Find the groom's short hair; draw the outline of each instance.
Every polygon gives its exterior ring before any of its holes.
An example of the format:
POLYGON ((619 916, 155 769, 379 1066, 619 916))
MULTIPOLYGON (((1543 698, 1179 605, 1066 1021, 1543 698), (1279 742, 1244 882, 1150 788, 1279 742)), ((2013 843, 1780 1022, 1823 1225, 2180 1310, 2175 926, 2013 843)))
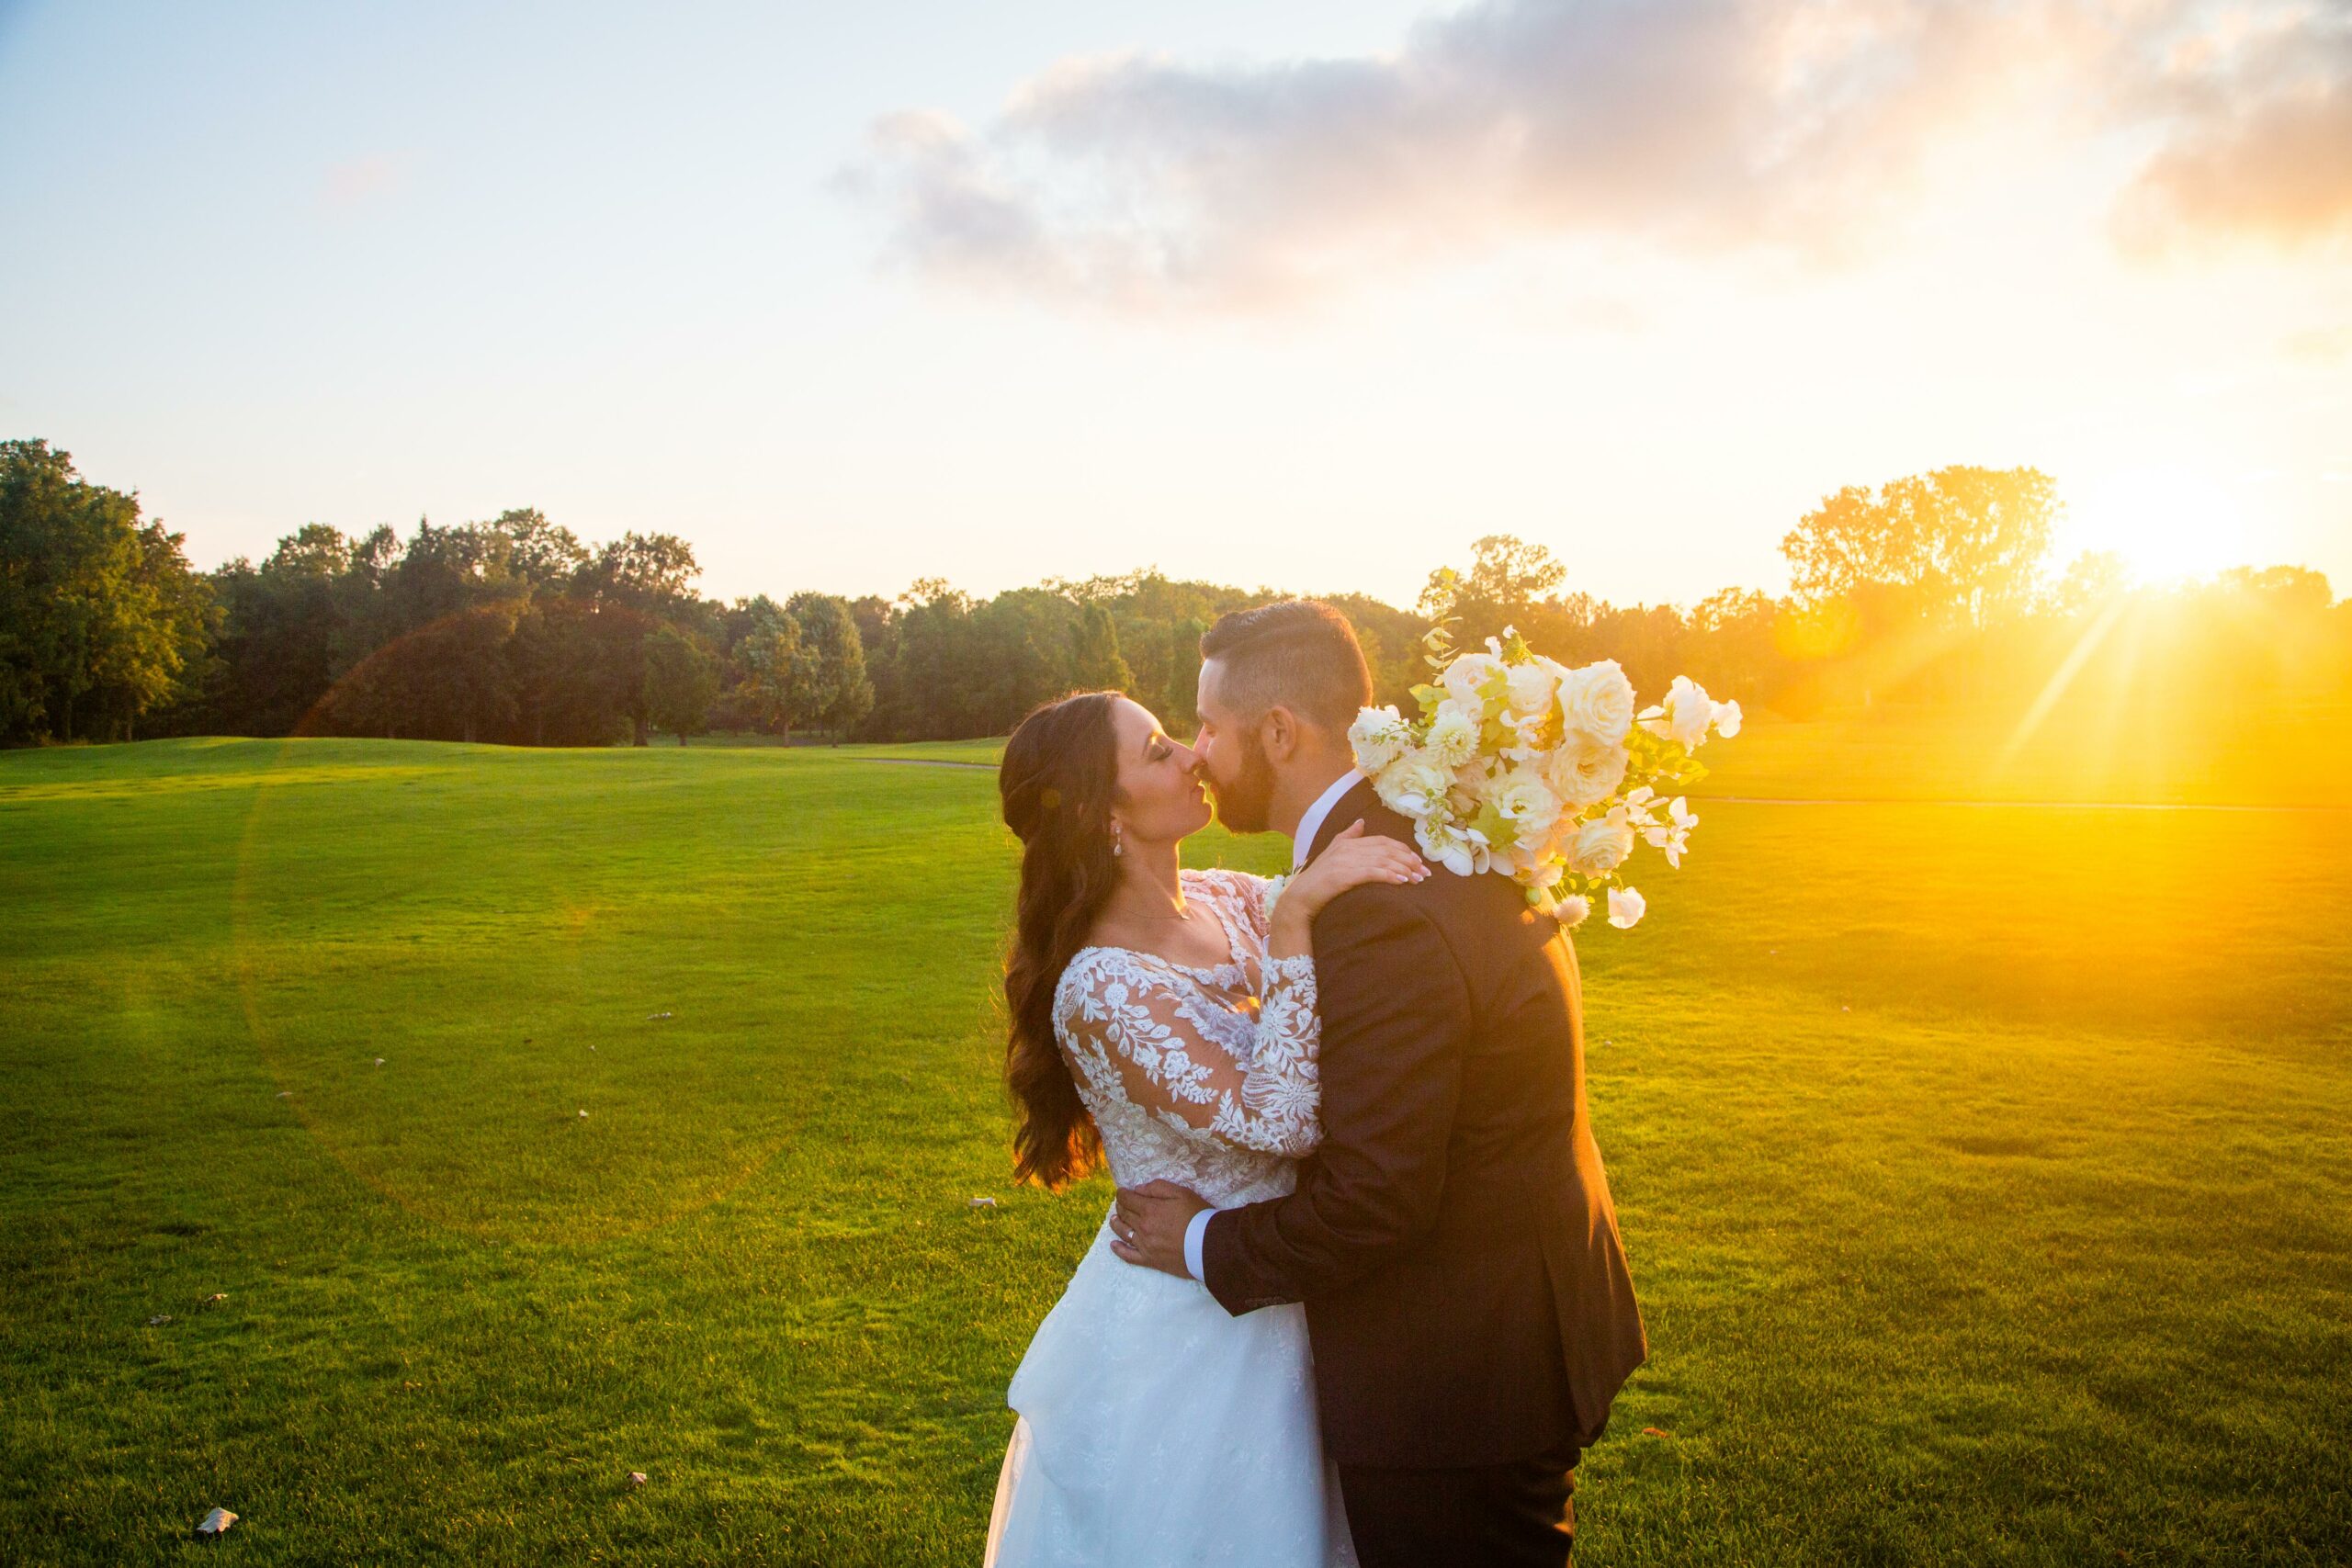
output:
POLYGON ((1338 609, 1318 601, 1292 599, 1227 615, 1219 618, 1200 639, 1202 660, 1221 662, 1223 700, 1253 719, 1276 706, 1285 707, 1300 717, 1332 733, 1344 733, 1373 697, 1369 669, 1349 621, 1338 609))

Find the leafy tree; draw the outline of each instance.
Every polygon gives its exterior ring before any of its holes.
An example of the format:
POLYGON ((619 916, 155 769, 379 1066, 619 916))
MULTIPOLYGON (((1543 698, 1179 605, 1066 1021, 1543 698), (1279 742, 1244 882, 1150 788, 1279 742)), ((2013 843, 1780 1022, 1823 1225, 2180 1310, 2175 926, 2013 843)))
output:
POLYGON ((1510 625, 1532 636, 1529 623, 1537 605, 1564 581, 1566 572, 1545 547, 1505 534, 1483 536, 1474 543, 1474 564, 1466 575, 1443 567, 1432 572, 1420 596, 1419 607, 1431 621, 1457 618, 1453 633, 1457 647, 1474 647, 1510 625))
POLYGON ((107 739, 127 734, 139 716, 174 697, 193 694, 185 682, 201 664, 213 615, 211 595, 187 567, 180 536, 140 517, 135 497, 81 480, 67 454, 35 440, 0 442, 0 739, 72 739, 91 730, 107 739))
POLYGON ((2071 561, 2049 595, 2050 606, 2064 615, 2076 615, 2109 601, 2125 590, 2129 576, 2123 558, 2115 551, 2084 551, 2071 561))
POLYGON ((718 662, 697 642, 673 626, 662 626, 646 639, 647 667, 644 679, 652 722, 675 732, 683 747, 690 734, 703 731, 719 686, 718 662))
POLYGON ((1200 619, 1188 617, 1169 626, 1165 680, 1160 711, 1163 726, 1188 730, 1197 726, 1196 702, 1200 660, 1199 644, 1207 628, 1200 619))
POLYGON ((804 646, 797 620, 779 611, 777 615, 746 636, 738 646, 738 657, 746 672, 739 686, 739 694, 763 727, 789 739, 792 726, 808 708, 812 660, 804 646))
POLYGON ((1861 487, 1845 487, 1805 515, 1782 542, 1796 594, 1810 601, 1871 594, 1894 613, 1939 625, 1958 624, 1983 629, 2026 607, 2034 594, 2058 507, 2052 480, 2030 467, 2001 471, 1957 465, 1894 481, 1875 494, 1861 487))
POLYGON ((820 725, 831 731, 835 743, 866 716, 875 703, 875 690, 867 673, 862 640, 849 604, 839 597, 813 592, 793 594, 785 608, 799 627, 802 645, 809 661, 801 716, 805 722, 820 725))
POLYGON ((1116 630, 1108 609, 1099 599, 1082 604, 1072 641, 1073 681, 1079 688, 1128 692, 1134 684, 1133 674, 1120 652, 1116 630))
POLYGON ((644 684, 645 640, 660 625, 684 617, 690 606, 690 584, 699 571, 690 545, 673 535, 628 533, 605 545, 574 574, 573 590, 595 604, 610 670, 615 673, 631 725, 633 745, 649 744, 650 714, 644 684))

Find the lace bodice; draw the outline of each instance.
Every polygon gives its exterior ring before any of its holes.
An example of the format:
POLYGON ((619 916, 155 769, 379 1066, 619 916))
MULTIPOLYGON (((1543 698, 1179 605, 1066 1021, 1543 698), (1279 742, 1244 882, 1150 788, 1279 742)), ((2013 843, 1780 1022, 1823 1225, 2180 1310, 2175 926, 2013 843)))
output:
POLYGON ((1319 1142, 1318 1021, 1312 957, 1269 958, 1263 880, 1236 872, 1187 870, 1180 874, 1185 897, 1210 908, 1227 934, 1232 962, 1196 967, 1121 947, 1087 947, 1074 955, 1057 986, 1054 1014, 1057 1039, 1073 1066, 1078 1090, 1095 1121, 1113 1175, 1123 1187, 1170 1179, 1224 1208, 1287 1193, 1295 1182, 1293 1163, 1319 1142))

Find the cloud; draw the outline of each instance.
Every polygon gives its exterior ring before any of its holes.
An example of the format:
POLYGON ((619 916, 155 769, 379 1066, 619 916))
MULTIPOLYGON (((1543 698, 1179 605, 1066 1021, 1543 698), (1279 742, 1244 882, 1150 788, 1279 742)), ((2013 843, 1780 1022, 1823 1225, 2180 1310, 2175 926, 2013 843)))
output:
POLYGON ((380 197, 398 188, 406 177, 406 157, 400 154, 373 154, 330 165, 323 174, 318 196, 322 204, 332 209, 350 209, 380 197))
POLYGON ((2352 232, 2352 7, 2289 6, 2263 13, 2227 11, 2151 68, 2137 91, 2165 121, 2163 141, 2119 197, 2109 231, 2120 249, 2141 259, 2252 239, 2290 248, 2352 232))
POLYGON ((865 153, 838 182, 881 211, 888 260, 933 280, 1124 310, 1284 309, 1386 274, 1434 266, 1530 238, 1623 240, 1701 257, 1770 250, 1824 267, 1864 260, 1931 201, 1928 164, 1971 126, 2039 117, 2076 140, 2153 122, 2170 127, 2135 186, 2117 231, 2144 254, 2181 224, 2283 233, 2333 220, 2352 200, 2341 71, 2312 73, 2297 47, 2335 26, 2325 14, 2287 9, 2265 30, 2193 0, 1478 0, 1419 26, 1390 54, 1208 67, 1144 53, 1061 61, 1019 86, 989 124, 974 130, 936 113, 900 112, 876 121, 865 153), (2338 85, 2317 99, 2296 73, 2338 85), (2258 196, 2238 176, 2258 164, 2258 196))

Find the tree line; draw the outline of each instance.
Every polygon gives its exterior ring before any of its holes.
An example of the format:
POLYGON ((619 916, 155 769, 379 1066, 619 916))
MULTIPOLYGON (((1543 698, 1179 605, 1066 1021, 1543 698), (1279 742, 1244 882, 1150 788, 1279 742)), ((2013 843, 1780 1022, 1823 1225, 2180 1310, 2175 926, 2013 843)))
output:
MULTIPOLYGON (((352 534, 312 522, 286 536, 258 565, 243 557, 202 573, 186 560, 181 536, 141 516, 137 497, 87 481, 43 441, 0 442, 0 741, 16 744, 174 734, 340 734, 543 745, 599 745, 725 731, 900 740, 1002 735, 1035 703, 1076 687, 1116 687, 1152 705, 1172 728, 1190 725, 1200 635, 1217 615, 1281 595, 1145 572, 1037 584, 980 598, 925 579, 894 598, 801 592, 718 601, 698 593, 693 547, 676 534, 635 532, 594 547, 529 507, 484 521, 352 534)), ((1408 703, 1428 627, 1446 621, 1462 646, 1513 626, 1564 662, 1615 658, 1645 694, 1683 673, 1751 708, 1795 716, 1894 703, 1965 703, 2047 690, 2058 672, 2085 690, 2161 692, 2171 705, 2352 694, 2352 602, 2337 603, 2324 576, 2299 567, 2237 570, 2188 588, 2129 589, 2116 558, 2086 555, 2052 572, 2048 559, 2056 490, 2038 470, 1954 467, 1825 498, 1781 541, 1793 584, 1786 596, 1728 587, 1691 605, 1616 605, 1574 589, 1547 547, 1504 535, 1479 539, 1463 566, 1436 568, 1410 609, 1359 595, 1332 596, 1359 630, 1382 702, 1408 703)))

